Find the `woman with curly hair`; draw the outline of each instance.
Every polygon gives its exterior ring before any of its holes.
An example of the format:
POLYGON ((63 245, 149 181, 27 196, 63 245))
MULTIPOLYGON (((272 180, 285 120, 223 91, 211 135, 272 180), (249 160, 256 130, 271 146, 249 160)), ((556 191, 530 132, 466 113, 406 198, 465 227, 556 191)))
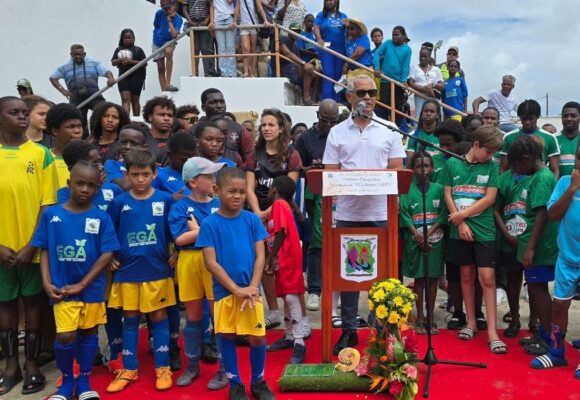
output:
POLYGON ((131 122, 127 114, 120 105, 110 102, 102 102, 95 110, 90 119, 90 133, 89 142, 98 146, 101 157, 103 162, 110 159, 115 159, 117 155, 117 143, 119 136, 119 132, 121 127, 131 122))

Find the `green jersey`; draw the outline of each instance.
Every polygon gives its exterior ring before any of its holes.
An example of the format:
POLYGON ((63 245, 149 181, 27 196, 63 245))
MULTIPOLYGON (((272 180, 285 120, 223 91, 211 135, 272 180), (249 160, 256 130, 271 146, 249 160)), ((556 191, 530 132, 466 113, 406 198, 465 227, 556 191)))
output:
POLYGON ((322 248, 322 196, 318 195, 314 195, 311 191, 307 185, 306 187, 304 196, 306 200, 313 201, 313 215, 309 215, 309 220, 311 232, 310 233, 310 242, 309 247, 318 249, 322 248))
POLYGON ((430 178, 431 182, 442 184, 443 172, 445 164, 447 160, 446 156, 442 153, 432 155, 433 163, 433 171, 430 178))
MULTIPOLYGON (((439 138, 433 134, 425 132, 421 129, 418 129, 410 133, 413 137, 417 137, 426 141, 434 145, 439 146, 439 138)), ((407 142, 405 150, 408 152, 415 152, 419 150, 420 143, 410 137, 407 142)), ((434 148, 430 147, 426 147, 426 152, 433 156, 440 153, 439 151, 434 148)), ((410 160, 407 161, 410 162, 410 160)))
MULTIPOLYGON (((453 200, 458 211, 460 211, 468 208, 478 201, 486 196, 488 188, 498 188, 498 167, 492 159, 485 163, 469 164, 453 158, 446 161, 443 176, 443 186, 451 188, 453 200)), ((464 220, 472 231, 475 241, 496 241, 496 232, 493 215, 493 210, 491 206, 482 212, 464 220)), ((452 223, 449 236, 453 239, 460 239, 457 227, 452 223)))
MULTIPOLYGON (((543 168, 530 177, 527 183, 526 188, 522 190, 520 197, 525 204, 525 212, 523 219, 525 224, 523 233, 519 236, 517 256, 518 261, 522 262, 523 256, 530 239, 539 207, 546 207, 553 191, 556 185, 556 180, 551 171, 547 168, 543 168)), ((558 222, 548 220, 540 237, 536 244, 535 253, 532 261, 532 265, 554 266, 558 255, 557 237, 558 229, 558 222)))
MULTIPOLYGON (((496 198, 496 204, 500 206, 502 211, 502 218, 507 232, 512 236, 518 237, 525 231, 526 225, 524 218, 526 211, 525 199, 522 198, 522 193, 527 194, 527 186, 532 176, 525 176, 521 179, 514 178, 512 171, 508 170, 499 176, 498 191, 496 198)), ((507 243, 504 238, 500 236, 500 251, 503 253, 514 253, 517 251, 507 243)))
MULTIPOLYGON (((538 129, 530 135, 535 135, 539 137, 543 143, 543 162, 546 163, 550 157, 560 155, 560 149, 557 141, 555 137, 542 129, 538 129)), ((528 135, 520 129, 509 133, 504 137, 504 143, 502 148, 499 153, 506 156, 511 145, 519 136, 528 135)))
POLYGON ((560 151, 559 169, 560 173, 560 177, 567 175, 571 175, 574 168, 575 160, 575 156, 579 138, 579 133, 574 138, 570 140, 562 133, 555 137, 559 145, 560 151))
MULTIPOLYGON (((410 187, 409 193, 399 196, 399 207, 400 211, 399 226, 402 230, 405 243, 402 272, 404 276, 416 278, 425 277, 425 265, 422 251, 408 228, 414 226, 421 234, 423 225, 423 209, 422 192, 414 181, 410 187)), ((425 207, 427 224, 428 228, 437 223, 444 224, 447 218, 447 210, 445 204, 443 187, 436 183, 430 183, 426 196, 426 202, 425 207)), ((440 227, 429 236, 428 241, 432 248, 429 254, 429 276, 437 278, 443 274, 444 252, 444 231, 440 227)))

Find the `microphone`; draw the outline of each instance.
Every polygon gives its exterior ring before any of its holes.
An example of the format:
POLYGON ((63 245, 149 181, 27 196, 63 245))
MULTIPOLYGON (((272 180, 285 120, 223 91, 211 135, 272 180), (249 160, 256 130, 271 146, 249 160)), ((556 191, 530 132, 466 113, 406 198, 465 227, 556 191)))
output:
POLYGON ((352 113, 352 117, 355 118, 361 117, 366 118, 368 118, 364 111, 367 106, 367 103, 364 101, 360 101, 358 104, 358 105, 354 111, 352 113))

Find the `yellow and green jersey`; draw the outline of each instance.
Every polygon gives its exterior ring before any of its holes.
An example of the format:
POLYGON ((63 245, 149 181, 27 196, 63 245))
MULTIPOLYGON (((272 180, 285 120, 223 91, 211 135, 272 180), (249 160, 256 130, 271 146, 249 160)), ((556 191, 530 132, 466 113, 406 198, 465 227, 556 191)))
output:
POLYGON ((51 149, 51 154, 53 158, 56 169, 58 182, 58 189, 62 188, 67 186, 68 179, 70 178, 70 172, 62 156, 58 156, 54 154, 51 149))

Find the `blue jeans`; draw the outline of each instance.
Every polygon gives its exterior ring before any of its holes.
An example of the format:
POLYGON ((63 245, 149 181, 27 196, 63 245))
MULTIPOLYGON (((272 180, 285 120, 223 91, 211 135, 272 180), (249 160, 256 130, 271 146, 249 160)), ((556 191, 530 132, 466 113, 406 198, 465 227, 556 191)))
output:
POLYGON ((510 123, 502 123, 499 125, 499 129, 505 133, 507 133, 517 129, 519 129, 519 128, 516 124, 510 123))
MULTIPOLYGON (((219 58, 219 67, 221 71, 221 75, 224 77, 237 77, 235 51, 235 43, 236 33, 235 29, 215 30, 218 52, 219 55, 231 54, 235 57, 225 57, 219 58)), ((215 26, 218 27, 229 26, 233 21, 232 16, 224 20, 215 22, 215 26)))
MULTIPOLYGON (((340 292, 341 300, 341 308, 342 330, 345 331, 357 329, 357 320, 359 298, 360 292, 340 292)), ((382 227, 386 226, 386 221, 348 221, 336 220, 336 227, 382 227)))

